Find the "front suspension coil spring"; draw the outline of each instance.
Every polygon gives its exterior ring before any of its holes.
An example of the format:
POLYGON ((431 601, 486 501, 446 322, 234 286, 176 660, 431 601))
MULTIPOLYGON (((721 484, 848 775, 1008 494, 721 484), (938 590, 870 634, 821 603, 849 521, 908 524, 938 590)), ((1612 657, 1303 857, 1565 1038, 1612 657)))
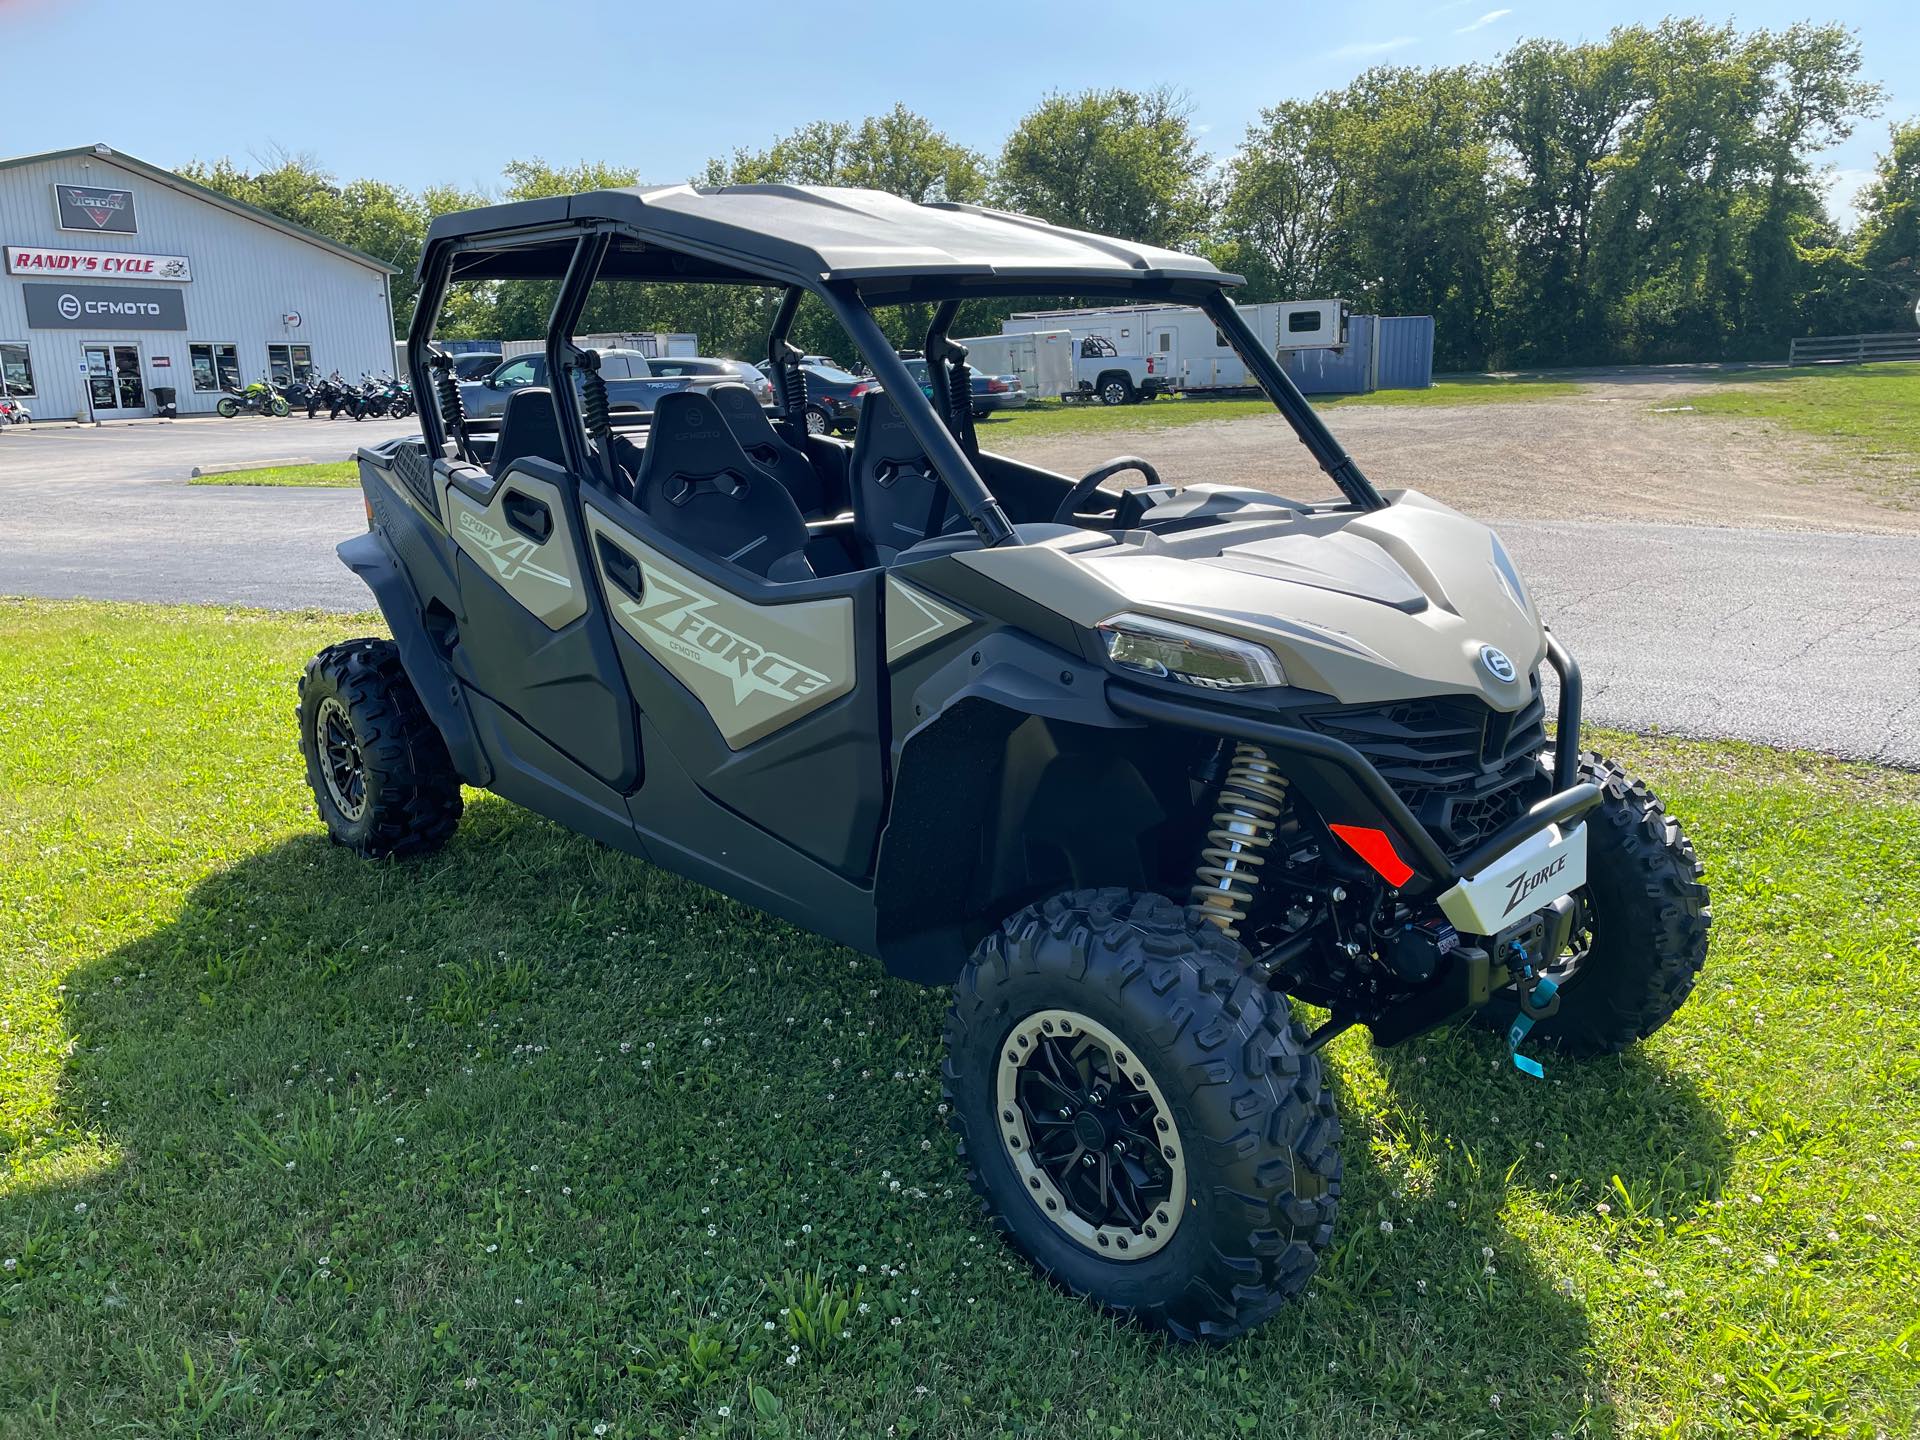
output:
POLYGON ((1280 821, 1287 808, 1287 781, 1261 747, 1238 743, 1221 790, 1190 894, 1192 902, 1229 937, 1239 939, 1239 924, 1246 919, 1280 821))
POLYGON ((798 363, 789 363, 783 370, 784 404, 786 418, 804 433, 806 411, 809 404, 809 388, 807 375, 798 363))

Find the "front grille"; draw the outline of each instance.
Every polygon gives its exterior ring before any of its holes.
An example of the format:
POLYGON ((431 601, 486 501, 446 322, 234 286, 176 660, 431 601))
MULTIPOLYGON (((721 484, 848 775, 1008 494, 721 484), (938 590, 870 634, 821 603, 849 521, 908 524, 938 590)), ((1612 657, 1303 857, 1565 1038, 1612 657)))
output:
POLYGON ((1446 851, 1457 856, 1492 834, 1546 794, 1550 786, 1536 759, 1545 745, 1544 702, 1535 674, 1529 704, 1513 714, 1497 711, 1475 697, 1449 695, 1381 705, 1324 710, 1306 717, 1316 730, 1350 744, 1367 757, 1446 851))

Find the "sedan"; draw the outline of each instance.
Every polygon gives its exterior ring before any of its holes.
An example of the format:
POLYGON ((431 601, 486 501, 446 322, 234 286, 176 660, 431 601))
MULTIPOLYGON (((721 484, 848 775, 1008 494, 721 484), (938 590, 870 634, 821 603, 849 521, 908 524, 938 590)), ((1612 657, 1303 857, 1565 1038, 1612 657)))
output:
MULTIPOLYGON (((1017 375, 987 375, 974 370, 971 374, 971 409, 974 417, 979 418, 998 410, 1025 408, 1030 402, 1030 395, 1017 375)), ((905 357, 903 363, 927 396, 932 399, 932 390, 925 359, 916 357, 905 357)))
POLYGON ((764 407, 773 404, 775 396, 774 385, 761 370, 748 362, 722 358, 672 356, 651 358, 648 366, 653 376, 707 376, 719 381, 735 380, 747 386, 764 407))

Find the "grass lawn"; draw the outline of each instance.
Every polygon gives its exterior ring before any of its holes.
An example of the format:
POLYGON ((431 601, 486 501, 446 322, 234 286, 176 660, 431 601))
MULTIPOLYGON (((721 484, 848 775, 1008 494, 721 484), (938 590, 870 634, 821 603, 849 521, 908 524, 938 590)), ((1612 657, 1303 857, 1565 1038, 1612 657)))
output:
POLYGON ((1907 362, 1863 365, 1839 365, 1732 373, 1720 378, 1714 391, 1688 399, 1695 413, 1761 418, 1836 441, 1867 465, 1872 476, 1892 492, 1912 495, 1920 484, 1920 365, 1907 362))
MULTIPOLYGON (((1171 397, 1131 406, 1108 407, 1084 403, 1040 402, 1018 411, 1002 412, 979 423, 983 437, 1028 434, 1098 433, 1102 431, 1152 429, 1275 413, 1272 403, 1263 397, 1171 397)), ((1375 405, 1413 406, 1488 403, 1569 397, 1581 388, 1573 382, 1518 377, 1476 376, 1444 379, 1425 390, 1383 390, 1364 395, 1311 397, 1317 408, 1375 405)))
POLYGON ((940 995, 886 979, 876 964, 481 796, 441 856, 372 866, 327 846, 302 788, 291 723, 294 678, 310 651, 369 627, 347 617, 0 601, 0 1431, 10 1436, 148 1435, 929 1436, 1908 1436, 1920 1407, 1920 1008, 1920 780, 1740 746, 1610 738, 1684 815, 1708 864, 1716 912, 1714 957, 1681 1018, 1637 1054, 1519 1077, 1494 1036, 1451 1032, 1380 1054, 1350 1033, 1331 1052, 1346 1131, 1347 1192, 1332 1253, 1307 1298, 1240 1345, 1182 1349, 1114 1324, 1038 1282, 981 1225, 936 1107, 940 995))
POLYGON ((317 487, 357 488, 359 482, 357 461, 342 461, 236 470, 196 476, 187 481, 190 485, 317 487))

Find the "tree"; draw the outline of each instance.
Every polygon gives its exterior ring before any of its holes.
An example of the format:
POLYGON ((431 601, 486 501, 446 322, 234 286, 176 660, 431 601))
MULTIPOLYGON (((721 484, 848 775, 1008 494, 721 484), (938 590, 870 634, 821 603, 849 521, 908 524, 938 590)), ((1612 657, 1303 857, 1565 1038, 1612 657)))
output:
POLYGON ((1621 127, 1638 99, 1632 54, 1617 38, 1606 43, 1571 46, 1555 41, 1523 41, 1501 59, 1490 92, 1492 128, 1508 154, 1501 203, 1512 244, 1512 262, 1501 297, 1502 351, 1518 362, 1604 359, 1608 307, 1590 277, 1595 215, 1607 162, 1618 149, 1621 127))
POLYGON ((1138 92, 1114 89, 1051 95, 1020 121, 1001 152, 997 196, 1007 207, 1058 224, 1147 244, 1181 248, 1197 245, 1204 237, 1213 204, 1208 183, 1210 164, 1190 123, 1188 107, 1180 97, 1166 89, 1138 92))
POLYGON ((1912 314, 1912 304, 1920 295, 1920 118, 1890 126, 1889 149, 1877 159, 1876 177, 1861 193, 1862 219, 1854 239, 1853 256, 1875 294, 1873 313, 1885 317, 1865 327, 1874 329, 1905 324, 1912 314))

